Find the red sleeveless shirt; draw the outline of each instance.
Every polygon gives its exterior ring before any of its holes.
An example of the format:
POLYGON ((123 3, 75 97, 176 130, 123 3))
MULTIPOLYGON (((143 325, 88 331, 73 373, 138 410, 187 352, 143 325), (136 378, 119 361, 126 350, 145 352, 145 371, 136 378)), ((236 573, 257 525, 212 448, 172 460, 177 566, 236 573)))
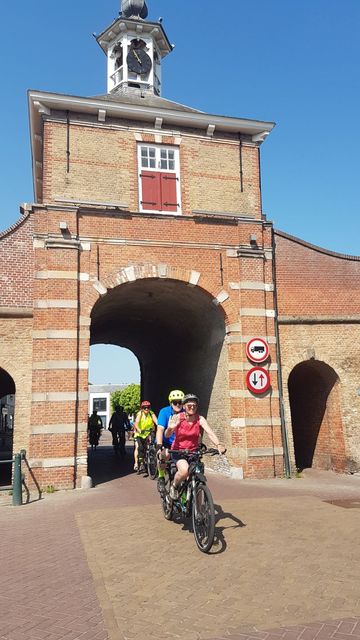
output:
POLYGON ((194 450, 199 446, 200 435, 201 433, 200 418, 199 414, 195 416, 195 420, 192 422, 187 421, 186 418, 185 413, 181 413, 178 425, 175 432, 175 438, 171 447, 171 449, 177 450, 181 450, 185 449, 194 450))

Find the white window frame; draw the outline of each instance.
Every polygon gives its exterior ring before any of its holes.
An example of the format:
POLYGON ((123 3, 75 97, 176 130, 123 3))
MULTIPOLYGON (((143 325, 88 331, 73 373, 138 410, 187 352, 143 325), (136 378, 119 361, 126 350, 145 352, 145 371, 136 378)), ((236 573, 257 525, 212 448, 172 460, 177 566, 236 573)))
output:
POLYGON ((180 169, 180 158, 179 147, 170 145, 166 145, 147 143, 138 143, 138 171, 139 199, 139 211, 147 213, 159 213, 167 215, 182 215, 181 200, 180 169), (176 211, 168 211, 143 208, 141 203, 143 199, 142 194, 142 183, 141 174, 143 170, 161 173, 172 173, 177 176, 176 185, 176 194, 177 202, 180 205, 176 211), (155 167, 148 167, 142 166, 142 149, 144 148, 155 150, 155 167), (174 151, 174 169, 165 169, 161 167, 161 151, 174 151))

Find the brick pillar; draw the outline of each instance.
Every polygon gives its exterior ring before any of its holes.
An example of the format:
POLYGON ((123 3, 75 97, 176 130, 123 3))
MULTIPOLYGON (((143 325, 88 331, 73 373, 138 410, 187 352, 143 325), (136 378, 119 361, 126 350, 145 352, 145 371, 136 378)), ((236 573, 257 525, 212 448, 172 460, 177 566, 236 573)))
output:
POLYGON ((88 382, 89 319, 81 316, 81 291, 89 279, 88 273, 82 271, 80 245, 77 241, 76 210, 53 213, 47 220, 46 211, 38 211, 35 239, 34 302, 33 357, 33 376, 30 443, 29 454, 30 464, 40 486, 52 485, 58 488, 71 488, 80 484, 82 476, 87 473, 87 418, 88 382), (63 234, 59 234, 60 220, 66 220, 69 227, 63 234), (50 227, 50 232, 43 233, 44 227, 50 227))
POLYGON ((278 366, 276 353, 275 318, 273 299, 274 286, 272 272, 271 225, 264 226, 255 228, 256 244, 252 250, 246 249, 236 252, 239 263, 239 281, 229 283, 230 289, 238 292, 239 317, 237 323, 228 326, 229 362, 229 389, 231 408, 232 463, 237 467, 242 467, 246 477, 271 477, 283 473, 283 456, 277 371, 278 366), (246 354, 246 343, 253 337, 263 337, 269 345, 270 358, 260 366, 267 370, 271 379, 271 388, 263 394, 255 395, 247 388, 246 374, 256 364, 249 360, 246 354))

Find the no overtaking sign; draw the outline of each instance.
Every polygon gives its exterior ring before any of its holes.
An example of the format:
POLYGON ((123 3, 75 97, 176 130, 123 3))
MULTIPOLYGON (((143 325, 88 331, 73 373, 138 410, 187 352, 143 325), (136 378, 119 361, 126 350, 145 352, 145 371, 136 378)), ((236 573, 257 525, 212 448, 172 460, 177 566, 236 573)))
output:
POLYGON ((260 367, 255 367, 250 369, 246 377, 247 387, 252 393, 259 394, 266 392, 270 386, 270 377, 268 372, 264 369, 260 367))

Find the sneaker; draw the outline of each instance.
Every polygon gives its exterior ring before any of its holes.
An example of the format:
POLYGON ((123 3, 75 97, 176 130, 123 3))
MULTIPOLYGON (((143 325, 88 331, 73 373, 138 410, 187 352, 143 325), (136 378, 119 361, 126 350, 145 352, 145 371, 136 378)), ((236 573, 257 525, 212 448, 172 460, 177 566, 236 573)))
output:
POLYGON ((164 477, 160 477, 157 481, 157 489, 161 496, 163 496, 165 493, 165 479, 164 477))
POLYGON ((170 489, 170 496, 172 500, 177 500, 178 498, 178 491, 176 487, 175 487, 173 483, 172 482, 170 489))
POLYGON ((138 471, 138 466, 136 465, 134 465, 134 471, 138 471))

